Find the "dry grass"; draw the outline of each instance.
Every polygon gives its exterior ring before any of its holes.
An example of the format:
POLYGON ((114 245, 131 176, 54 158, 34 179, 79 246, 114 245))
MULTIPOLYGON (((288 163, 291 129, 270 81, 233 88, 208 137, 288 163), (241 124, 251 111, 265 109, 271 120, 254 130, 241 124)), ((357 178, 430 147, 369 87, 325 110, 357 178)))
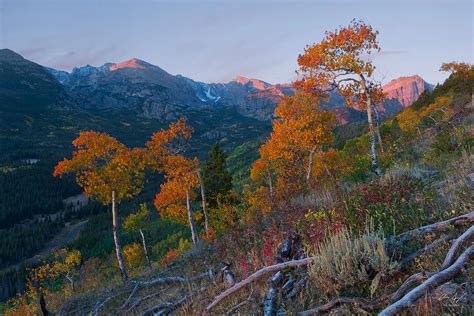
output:
POLYGON ((474 205, 473 185, 467 178, 468 175, 474 172, 474 155, 472 154, 470 149, 463 151, 459 159, 455 160, 446 167, 444 172, 445 180, 439 182, 434 185, 438 192, 440 197, 444 200, 445 204, 449 206, 451 215, 461 214, 473 209, 474 205))
POLYGON ((367 225, 367 229, 362 235, 354 236, 350 230, 344 229, 338 233, 330 236, 321 244, 315 255, 317 258, 310 268, 308 273, 313 286, 317 291, 326 296, 335 294, 346 288, 355 286, 364 283, 371 282, 371 292, 375 292, 378 286, 378 280, 394 266, 385 250, 385 240, 382 234, 375 232, 372 225, 367 225))

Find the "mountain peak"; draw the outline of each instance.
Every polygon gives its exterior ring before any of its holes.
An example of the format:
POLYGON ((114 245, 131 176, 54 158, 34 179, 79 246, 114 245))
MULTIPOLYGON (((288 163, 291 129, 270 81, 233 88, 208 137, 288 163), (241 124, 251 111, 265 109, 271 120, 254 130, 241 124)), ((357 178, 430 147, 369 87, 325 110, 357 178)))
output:
POLYGON ((264 90, 271 86, 272 85, 268 83, 261 80, 249 78, 241 76, 236 76, 232 81, 243 85, 247 85, 248 84, 254 88, 258 89, 259 90, 264 90))
POLYGON ((0 49, 0 61, 20 61, 25 59, 20 55, 12 50, 8 49, 0 49))
POLYGON ((403 106, 403 107, 407 107, 413 103, 418 98, 421 93, 426 90, 431 91, 433 87, 432 85, 426 82, 423 78, 418 75, 414 75, 410 76, 405 76, 394 79, 389 82, 383 86, 383 90, 386 94, 388 99, 398 99, 403 106))
POLYGON ((423 78, 421 76, 417 75, 413 75, 411 76, 404 76, 394 79, 393 79, 387 83, 384 87, 384 89, 389 89, 394 88, 408 84, 416 82, 425 82, 423 78))
POLYGON ((238 83, 245 84, 249 82, 250 80, 249 78, 242 76, 237 76, 231 81, 234 81, 238 83))
POLYGON ((123 62, 115 64, 110 65, 109 69, 110 71, 114 71, 120 69, 126 68, 141 69, 146 69, 149 64, 146 62, 136 58, 132 58, 123 62))

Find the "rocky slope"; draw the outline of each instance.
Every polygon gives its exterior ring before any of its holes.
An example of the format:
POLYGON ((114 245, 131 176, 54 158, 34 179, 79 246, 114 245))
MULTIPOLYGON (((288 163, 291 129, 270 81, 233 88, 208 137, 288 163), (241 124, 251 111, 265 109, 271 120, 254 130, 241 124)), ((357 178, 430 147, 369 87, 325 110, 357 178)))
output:
POLYGON ((20 112, 25 111, 29 112, 49 108, 63 108, 70 107, 74 103, 63 86, 56 80, 54 76, 43 67, 35 63, 25 59, 20 55, 8 49, 0 49, 0 111, 11 111, 20 112))

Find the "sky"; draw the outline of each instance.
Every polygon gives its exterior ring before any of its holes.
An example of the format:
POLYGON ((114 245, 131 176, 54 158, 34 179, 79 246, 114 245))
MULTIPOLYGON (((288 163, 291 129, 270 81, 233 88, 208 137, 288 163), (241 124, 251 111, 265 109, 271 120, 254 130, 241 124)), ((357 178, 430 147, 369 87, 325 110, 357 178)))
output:
POLYGON ((335 0, 329 1, 233 0, 177 0, 173 1, 131 0, 0 0, 0 48, 8 48, 39 64, 68 71, 74 67, 88 64, 99 66, 107 62, 119 62, 135 57, 156 65, 173 74, 180 74, 203 82, 226 82, 238 75, 264 80, 271 83, 284 83, 294 81, 298 55, 304 51, 305 46, 320 41, 325 33, 346 25, 354 18, 361 19, 380 32, 378 37, 382 50, 374 59, 377 79, 385 83, 393 78, 418 74, 433 85, 446 79, 446 74, 439 72, 440 64, 449 61, 463 61, 473 63, 473 37, 474 21, 473 2, 451 0, 349 1, 335 0))

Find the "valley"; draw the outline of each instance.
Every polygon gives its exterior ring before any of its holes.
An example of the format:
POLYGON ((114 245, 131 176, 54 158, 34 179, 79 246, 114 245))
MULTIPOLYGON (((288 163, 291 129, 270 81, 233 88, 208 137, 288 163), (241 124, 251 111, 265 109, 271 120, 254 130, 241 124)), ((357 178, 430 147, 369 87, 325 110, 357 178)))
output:
POLYGON ((309 315, 331 312, 336 314, 379 313, 389 315, 408 309, 426 313, 430 308, 440 313, 466 313, 472 299, 465 286, 472 282, 472 271, 464 269, 474 254, 470 241, 474 233, 472 183, 473 65, 461 62, 443 63, 440 70, 449 76, 441 83, 433 86, 417 74, 379 81, 371 54, 379 54, 378 32, 365 22, 353 20, 346 26, 325 34, 321 42, 306 46, 297 59, 298 75, 293 82, 274 83, 238 75, 226 82, 204 82, 171 72, 138 58, 94 66, 77 64, 69 71, 43 66, 10 49, 0 49, 0 261, 0 313, 8 315, 131 314, 220 314, 309 315), (427 288, 408 305, 409 295, 416 284, 427 288))
MULTIPOLYGON (((264 143, 269 134, 274 110, 283 97, 294 93, 294 88, 289 84, 271 84, 260 80, 238 77, 227 83, 204 83, 181 76, 173 76, 161 68, 135 58, 117 64, 107 63, 100 67, 86 66, 74 68, 71 73, 43 67, 25 59, 11 50, 3 49, 0 53, 0 145, 0 165, 6 177, 14 176, 16 181, 22 181, 20 170, 41 170, 34 182, 20 189, 19 194, 25 194, 44 182, 60 182, 52 177, 53 165, 71 150, 71 142, 81 130, 93 130, 107 132, 131 146, 142 146, 153 132, 182 117, 193 127, 194 131, 188 150, 189 154, 203 158, 213 144, 218 143, 229 155, 229 165, 236 189, 240 191, 249 180, 250 165, 257 159, 258 144, 264 143), (36 160, 35 164, 25 163, 25 159, 36 160)), ((402 109, 406 98, 416 99, 424 90, 430 91, 431 86, 418 77, 414 76, 392 81, 389 85, 392 98, 379 108, 385 118, 402 109)), ((343 99, 335 94, 325 106, 336 111, 340 123, 339 142, 343 146, 345 139, 359 135, 365 119, 364 113, 343 106, 343 99)), ((33 199, 24 206, 32 210, 23 215, 19 214, 3 229, 12 230, 23 222, 46 216, 51 223, 43 223, 49 227, 55 227, 42 243, 52 242, 51 238, 58 238, 66 221, 53 215, 58 210, 46 205, 44 209, 37 209, 38 200, 33 199)), ((17 266, 31 263, 26 254, 8 263, 17 266)), ((74 215, 82 226, 90 215, 87 210, 74 215)), ((68 179, 66 192, 80 192, 76 185, 68 179)), ((62 208, 62 199, 68 198, 67 194, 54 197, 56 207, 62 208)), ((23 286, 11 288, 2 298, 6 299, 23 286)), ((7 204, 1 214, 11 214, 14 210, 7 204)), ((34 247, 32 251, 41 250, 39 245, 34 247)), ((61 245, 68 243, 65 237, 61 245)), ((45 247, 51 250, 59 247, 45 247)))

